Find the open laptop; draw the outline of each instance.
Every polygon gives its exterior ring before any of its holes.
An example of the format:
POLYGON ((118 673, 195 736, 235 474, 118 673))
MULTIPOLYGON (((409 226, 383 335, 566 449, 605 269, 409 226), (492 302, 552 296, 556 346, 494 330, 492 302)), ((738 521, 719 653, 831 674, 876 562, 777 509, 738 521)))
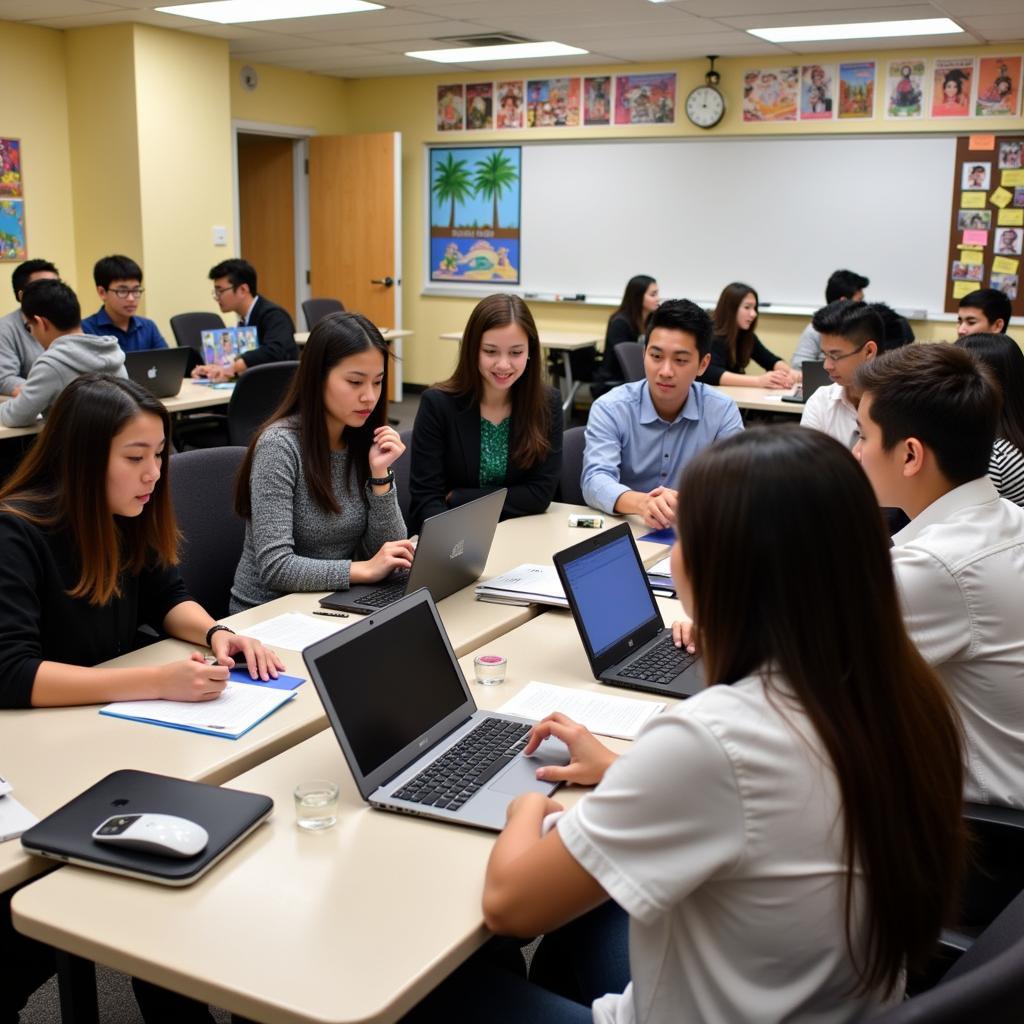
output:
POLYGON ((408 572, 394 573, 380 583, 352 586, 347 590, 335 592, 319 600, 322 607, 360 613, 369 613, 388 606, 406 594, 421 588, 428 589, 436 602, 477 581, 484 569, 507 492, 504 487, 484 496, 425 520, 421 529, 413 563, 408 572))
POLYGON ((176 396, 180 392, 191 350, 186 347, 170 347, 163 349, 151 349, 125 353, 125 367, 130 379, 153 393, 155 397, 164 398, 176 396))
POLYGON ((595 678, 602 683, 677 697, 689 697, 704 688, 699 658, 674 645, 670 627, 665 627, 628 524, 622 524, 555 554, 554 562, 595 678))
POLYGON ((498 831, 504 827, 508 802, 527 790, 549 794, 557 785, 536 779, 535 770, 544 764, 568 764, 568 751, 560 741, 547 738, 530 758, 521 755, 532 723, 516 716, 478 710, 428 591, 421 590, 303 650, 303 657, 361 796, 376 808, 438 819, 498 831))
POLYGON ((825 370, 823 362, 804 361, 801 365, 802 382, 791 395, 784 395, 781 401, 797 403, 806 403, 819 388, 830 386, 833 381, 825 370))

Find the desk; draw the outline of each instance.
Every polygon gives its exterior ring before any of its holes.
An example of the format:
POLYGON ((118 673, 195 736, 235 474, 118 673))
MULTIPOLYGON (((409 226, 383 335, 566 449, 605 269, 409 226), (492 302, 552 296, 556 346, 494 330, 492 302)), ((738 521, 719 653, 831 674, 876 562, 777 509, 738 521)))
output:
POLYGON ((785 390, 762 388, 719 386, 717 390, 733 398, 740 410, 753 410, 800 417, 805 407, 803 403, 783 402, 782 396, 790 393, 790 389, 785 390))
MULTIPOLYGON (((392 328, 382 328, 381 333, 385 341, 391 344, 392 349, 396 357, 392 362, 392 370, 389 376, 390 387, 388 397, 389 401, 402 401, 403 397, 402 362, 402 339, 410 337, 415 333, 411 330, 392 328)), ((310 331, 294 333, 294 340, 300 348, 306 344, 310 331)))

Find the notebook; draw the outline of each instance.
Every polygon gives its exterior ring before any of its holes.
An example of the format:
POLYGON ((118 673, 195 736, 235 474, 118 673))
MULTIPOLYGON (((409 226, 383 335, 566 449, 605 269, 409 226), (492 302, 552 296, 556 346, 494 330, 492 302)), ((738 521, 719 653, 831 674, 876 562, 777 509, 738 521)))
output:
POLYGON ((150 391, 155 397, 164 398, 176 396, 180 391, 192 349, 185 347, 168 347, 170 348, 145 350, 125 353, 125 367, 130 379, 150 391))
POLYGON ((303 651, 303 657, 362 798, 375 808, 421 816, 498 831, 504 827, 507 806, 515 796, 528 791, 550 794, 558 784, 537 780, 535 773, 540 765, 568 763, 568 751, 560 741, 548 738, 530 758, 521 754, 532 723, 516 716, 478 710, 428 591, 423 588, 303 651))
POLYGON ((594 675, 601 683, 677 697, 688 697, 704 689, 699 658, 674 645, 670 628, 666 628, 628 525, 622 524, 555 554, 554 561, 594 675))
POLYGON ((832 380, 824 368, 824 362, 804 361, 801 366, 802 384, 798 386, 792 395, 782 395, 782 401, 796 403, 806 403, 819 388, 831 386, 832 380))

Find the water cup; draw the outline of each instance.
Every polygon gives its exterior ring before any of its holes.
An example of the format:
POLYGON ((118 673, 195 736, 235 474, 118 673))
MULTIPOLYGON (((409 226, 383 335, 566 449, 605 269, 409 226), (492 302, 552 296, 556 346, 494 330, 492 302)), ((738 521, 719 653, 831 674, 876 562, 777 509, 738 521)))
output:
POLYGON ((295 808, 298 827, 307 831, 323 831, 336 825, 339 789, 335 783, 325 780, 312 780, 299 784, 294 791, 295 808))
POLYGON ((504 682, 507 668, 507 658, 501 655, 490 654, 477 656, 474 660, 475 675, 477 683, 484 685, 496 685, 504 682))

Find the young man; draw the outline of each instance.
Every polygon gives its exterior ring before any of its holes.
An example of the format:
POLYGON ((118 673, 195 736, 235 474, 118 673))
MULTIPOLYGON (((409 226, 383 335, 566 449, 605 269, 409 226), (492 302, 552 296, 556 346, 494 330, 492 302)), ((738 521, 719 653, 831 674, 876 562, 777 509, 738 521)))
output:
MULTIPOLYGON (((859 302, 863 301, 864 291, 870 283, 868 278, 849 270, 842 269, 834 272, 828 280, 825 293, 827 305, 842 300, 859 302)), ((819 335, 812 321, 802 332, 790 364, 798 372, 803 361, 819 361, 821 357, 821 347, 819 335)))
POLYGON ((716 440, 744 429, 736 403, 714 387, 695 381, 709 364, 712 328, 709 315, 689 300, 673 300, 664 303, 650 316, 644 361, 647 380, 622 384, 593 403, 588 420, 581 482, 586 504, 609 513, 639 515, 655 530, 671 526, 675 518, 676 486, 682 468, 693 456, 716 440))
POLYGON ((103 304, 100 309, 81 323, 83 332, 90 335, 115 337, 124 352, 129 352, 168 347, 154 321, 135 314, 144 291, 142 270, 134 260, 122 255, 113 255, 99 259, 94 266, 93 275, 97 292, 103 304))
POLYGON ((991 288, 982 288, 970 293, 960 300, 957 318, 957 335, 962 336, 979 333, 1005 334, 1008 328, 1012 309, 1010 299, 1001 291, 991 288))
POLYGON ((986 474, 1000 414, 1000 394, 988 371, 966 351, 947 344, 924 344, 893 351, 859 369, 856 380, 862 396, 858 412, 861 438, 855 450, 881 504, 899 506, 912 521, 893 537, 892 558, 908 631, 925 659, 938 670, 959 706, 966 735, 967 800, 1024 807, 1024 606, 1020 599, 1024 568, 1024 510, 1000 497, 986 474))
POLYGON ((27 286, 36 280, 49 279, 59 279, 59 272, 52 262, 41 259, 34 259, 21 263, 12 273, 12 285, 19 307, 0 319, 0 394, 14 396, 18 395, 31 367, 43 350, 29 332, 20 307, 22 296, 27 286))
POLYGON ((191 375, 216 380, 225 380, 244 373, 247 368, 265 363, 298 359, 298 351, 294 338, 295 328, 291 316, 281 307, 257 294, 257 274, 251 264, 241 259, 228 259, 214 266, 208 274, 213 284, 213 294, 222 313, 236 313, 239 325, 256 327, 258 347, 237 358, 229 365, 210 364, 197 367, 191 375))
POLYGON ((21 311, 33 337, 44 350, 32 366, 18 396, 0 404, 0 424, 12 427, 30 426, 39 415, 45 414, 57 396, 72 379, 85 373, 98 372, 125 378, 124 355, 115 337, 86 335, 82 330, 80 305, 72 289, 59 280, 40 280, 28 286, 23 293, 21 311))

